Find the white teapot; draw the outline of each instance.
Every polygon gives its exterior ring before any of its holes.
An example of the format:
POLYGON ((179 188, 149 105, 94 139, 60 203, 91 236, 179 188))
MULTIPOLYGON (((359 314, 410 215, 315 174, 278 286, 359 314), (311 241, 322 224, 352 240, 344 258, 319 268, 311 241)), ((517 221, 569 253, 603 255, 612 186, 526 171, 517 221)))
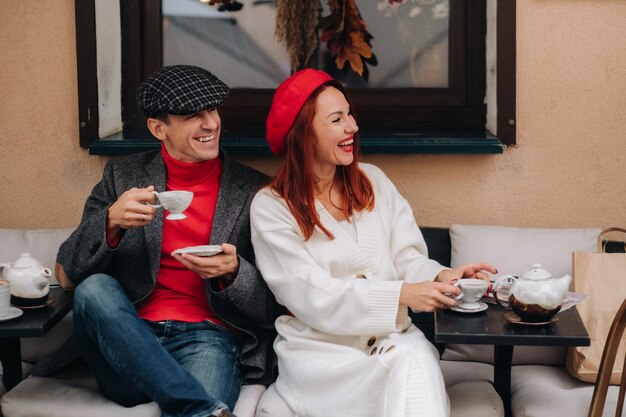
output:
POLYGON ((11 303, 15 305, 24 307, 41 305, 46 302, 49 294, 49 279, 51 275, 51 270, 45 267, 28 253, 22 253, 19 259, 12 263, 0 263, 0 267, 3 268, 3 275, 5 279, 9 281, 11 289, 11 303))
POLYGON ((494 298, 498 304, 507 309, 512 310, 525 322, 547 322, 559 311, 569 289, 571 278, 568 274, 560 278, 555 278, 547 271, 541 268, 541 264, 533 263, 530 270, 525 272, 517 279, 511 275, 499 277, 493 285, 494 298), (508 296, 498 296, 498 292, 508 286, 508 296), (501 301, 509 299, 507 305, 501 301))

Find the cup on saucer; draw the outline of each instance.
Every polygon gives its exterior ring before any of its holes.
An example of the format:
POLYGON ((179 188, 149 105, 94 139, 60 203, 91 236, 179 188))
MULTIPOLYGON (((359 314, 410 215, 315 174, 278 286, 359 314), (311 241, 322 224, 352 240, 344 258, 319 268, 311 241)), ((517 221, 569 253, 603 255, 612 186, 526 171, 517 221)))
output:
POLYGON ((459 287, 462 292, 454 298, 458 301, 458 308, 465 310, 478 310, 483 306, 478 302, 487 290, 489 285, 486 281, 479 279, 466 279, 460 279, 454 284, 459 287))

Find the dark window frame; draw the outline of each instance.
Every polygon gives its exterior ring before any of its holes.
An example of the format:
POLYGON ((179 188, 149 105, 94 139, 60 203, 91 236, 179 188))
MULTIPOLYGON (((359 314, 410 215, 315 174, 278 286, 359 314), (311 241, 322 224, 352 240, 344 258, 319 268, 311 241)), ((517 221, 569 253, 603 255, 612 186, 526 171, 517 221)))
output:
MULTIPOLYGON (((450 44, 449 87, 432 89, 415 88, 397 89, 351 89, 350 94, 354 101, 363 130, 375 129, 377 140, 384 142, 385 132, 389 130, 388 146, 403 148, 397 137, 428 136, 428 132, 451 131, 460 131, 461 141, 485 135, 476 132, 484 131, 486 115, 485 93, 486 71, 485 65, 486 0, 450 0, 450 44)), ((127 138, 145 139, 145 122, 136 105, 135 91, 144 78, 162 66, 161 0, 120 0, 122 41, 122 118, 127 138)), ((95 44, 95 13, 94 0, 76 0, 76 14, 78 66, 80 134, 81 147, 89 147, 98 136, 96 53, 95 44)), ((515 0, 499 0, 497 7, 497 122, 498 138, 503 145, 516 144, 515 124, 515 0)), ((237 131, 225 133, 236 137, 244 132, 262 132, 273 92, 271 89, 233 89, 231 97, 220 109, 223 118, 228 121, 228 126, 236 126, 237 131)), ((455 143, 453 132, 451 141, 455 143)))

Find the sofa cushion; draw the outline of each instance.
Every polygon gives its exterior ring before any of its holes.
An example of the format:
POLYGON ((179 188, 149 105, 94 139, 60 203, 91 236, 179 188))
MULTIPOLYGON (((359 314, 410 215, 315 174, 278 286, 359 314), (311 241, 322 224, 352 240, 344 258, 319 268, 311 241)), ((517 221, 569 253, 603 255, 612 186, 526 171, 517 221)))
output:
POLYGON ((35 230, 13 229, 0 229, 0 253, 2 257, 0 262, 7 262, 11 263, 18 259, 21 253, 29 253, 46 267, 50 268, 53 272, 50 283, 53 284, 58 283, 54 274, 55 265, 57 252, 60 245, 73 232, 74 228, 64 228, 62 229, 41 229, 35 230))
MULTIPOLYGON (((161 415, 159 407, 153 402, 132 407, 123 407, 111 401, 94 389, 95 381, 85 367, 76 367, 68 373, 53 378, 43 377, 31 377, 24 380, 8 393, 1 398, 1 408, 3 417, 112 417, 157 417, 161 415), (61 376, 76 378, 72 380, 60 379, 61 376)), ((258 401, 265 389, 264 385, 252 385, 242 387, 241 392, 233 411, 239 417, 253 417, 258 401)))
MULTIPOLYGON (((563 367, 537 365, 513 366, 511 378, 512 406, 513 415, 517 417, 544 417, 556 414, 569 417, 587 417, 595 385, 572 378, 563 367)), ((618 386, 609 386, 603 417, 614 417, 617 403, 618 386)))
POLYGON ((453 385, 447 389, 450 402, 450 417, 500 417, 504 416, 504 406, 499 396, 493 387, 489 382, 483 380, 481 381, 469 381, 453 385))
POLYGON ((543 268, 557 277, 572 273, 572 251, 597 252, 597 238, 601 229, 563 229, 521 228, 498 226, 456 225, 450 226, 451 250, 451 266, 456 267, 467 263, 484 262, 493 264, 499 272, 494 278, 507 274, 518 275, 529 269, 532 263, 536 262, 541 263, 543 268))
MULTIPOLYGON (((567 349, 566 347, 551 347, 529 346, 514 346, 512 363, 516 365, 525 364, 544 364, 557 366, 561 366, 565 364, 567 349)), ((445 348, 442 358, 448 361, 466 361, 468 360, 480 362, 487 364, 492 364, 494 360, 494 349, 493 345, 455 344, 448 344, 445 348)))
POLYGON ((8 393, 2 397, 1 408, 4 417, 108 417, 112 416, 127 417, 159 417, 161 413, 156 403, 143 404, 133 407, 123 407, 109 400, 99 393, 90 389, 78 386, 64 380, 42 377, 32 377, 24 380, 8 393))
POLYGON ((479 381, 493 382, 493 366, 489 364, 476 362, 462 362, 442 360, 441 359, 440 364, 445 384, 448 388, 457 384, 466 382, 479 381))
MULTIPOLYGON (((463 225, 454 224, 450 227, 451 249, 451 266, 456 267, 467 263, 484 262, 494 265, 499 272, 494 278, 507 274, 518 275, 528 269, 533 262, 538 262, 556 277, 572 273, 572 252, 576 251, 593 252, 597 251, 597 239, 600 229, 593 228, 585 229, 564 229, 522 228, 498 226, 463 225)), ((567 349, 560 347, 547 347, 519 346, 514 348, 513 364, 530 364, 563 365, 567 349)), ((442 358, 448 360, 477 361, 493 363, 493 347, 481 345, 457 345, 451 344, 446 346, 442 358)))

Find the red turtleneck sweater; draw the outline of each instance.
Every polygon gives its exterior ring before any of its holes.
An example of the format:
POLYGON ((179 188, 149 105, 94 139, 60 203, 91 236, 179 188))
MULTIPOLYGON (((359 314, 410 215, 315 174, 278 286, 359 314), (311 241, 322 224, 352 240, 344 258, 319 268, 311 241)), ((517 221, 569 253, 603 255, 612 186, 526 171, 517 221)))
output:
MULTIPOLYGON (((162 145, 162 154, 167 172, 166 190, 188 190, 194 193, 190 207, 185 211, 186 219, 180 220, 163 220, 160 268, 156 285, 152 293, 138 308, 138 316, 153 321, 175 320, 186 322, 196 322, 208 320, 223 326, 228 326, 215 315, 209 305, 205 289, 205 281, 196 273, 188 269, 170 255, 173 250, 184 247, 209 244, 212 225, 222 171, 222 161, 218 158, 198 163, 187 163, 179 161, 170 156, 162 145)), ((169 213, 165 212, 164 217, 169 213)))

